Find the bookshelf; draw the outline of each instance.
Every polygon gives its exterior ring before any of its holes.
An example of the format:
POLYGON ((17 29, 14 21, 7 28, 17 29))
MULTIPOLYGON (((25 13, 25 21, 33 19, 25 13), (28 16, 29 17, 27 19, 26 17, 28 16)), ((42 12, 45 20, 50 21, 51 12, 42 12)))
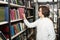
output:
POLYGON ((26 29, 21 31, 20 32, 10 38, 12 39, 16 37, 25 31, 26 31, 26 29))
MULTIPOLYGON (((29 16, 26 16, 29 21, 31 19, 34 20, 34 7, 33 8, 31 4, 32 2, 31 2, 32 0, 28 0, 29 1, 26 7, 26 2, 27 0, 25 1, 25 0, 9 0, 9 1, 6 1, 6 0, 3 1, 0 1, 0 6, 4 8, 3 10, 4 10, 4 13, 2 14, 4 17, 3 21, 0 21, 0 31, 2 31, 5 37, 6 37, 6 40, 23 40, 26 39, 27 40, 28 38, 31 37, 31 35, 33 34, 33 31, 31 32, 31 30, 33 30, 33 29, 28 29, 28 28, 26 28, 25 24, 23 23, 23 17, 21 16, 21 13, 25 13, 25 10, 27 10, 28 11, 29 9, 30 13, 28 13, 29 16), (28 32, 27 30, 29 30, 30 31, 29 34, 27 35, 28 32), (31 15, 30 13, 32 13, 31 15), (5 29, 3 30, 3 29, 5 29), (22 2, 22 3, 21 3, 22 2), (20 3, 21 3, 21 4, 20 3), (32 12, 31 11, 32 11, 32 12), (3 14, 4 14, 4 15, 3 14), (30 14, 30 15, 29 14, 30 14), (33 15, 32 15, 33 14, 33 15), (13 32, 13 33, 12 33, 13 32), (23 38, 24 38, 24 39, 23 38)), ((0 12, 2 11, 0 10, 0 12)), ((2 17, 0 17, 1 19, 2 17)))

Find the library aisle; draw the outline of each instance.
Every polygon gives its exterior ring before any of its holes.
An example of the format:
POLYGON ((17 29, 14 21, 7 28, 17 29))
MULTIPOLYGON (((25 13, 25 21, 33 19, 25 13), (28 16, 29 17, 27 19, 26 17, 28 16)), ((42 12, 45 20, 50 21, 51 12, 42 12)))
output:
POLYGON ((60 40, 60 0, 0 0, 0 40, 36 40, 37 28, 38 27, 29 28, 26 24, 25 26, 23 14, 25 14, 26 18, 28 21, 29 22, 31 23, 38 19, 39 19, 38 12, 38 8, 41 4, 42 5, 46 6, 50 8, 50 14, 49 19, 50 17, 53 22, 54 26, 54 30, 56 34, 56 39, 54 40, 60 40))

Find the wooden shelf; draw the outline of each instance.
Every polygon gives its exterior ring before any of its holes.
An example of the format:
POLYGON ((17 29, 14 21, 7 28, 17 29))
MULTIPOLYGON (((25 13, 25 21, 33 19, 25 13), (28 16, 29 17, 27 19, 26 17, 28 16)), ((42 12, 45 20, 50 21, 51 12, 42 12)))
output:
POLYGON ((10 3, 10 6, 15 7, 26 7, 24 6, 18 5, 16 4, 10 3))
POLYGON ((23 19, 19 19, 15 20, 11 20, 11 22, 16 22, 21 20, 23 19))
MULTIPOLYGON (((15 20, 11 20, 11 24, 13 22, 21 21, 23 19, 19 19, 15 20)), ((0 25, 8 24, 8 21, 3 21, 5 22, 0 22, 0 25)), ((34 16, 28 16, 30 17, 26 17, 28 18, 32 18, 34 16)))
POLYGON ((28 16, 30 17, 26 17, 28 18, 32 18, 34 16, 28 16))
POLYGON ((6 21, 2 22, 0 22, 0 25, 3 25, 9 23, 6 21))
MULTIPOLYGON (((8 24, 8 21, 3 21, 5 22, 0 22, 0 25, 8 24)), ((11 24, 13 22, 16 22, 21 20, 23 19, 18 19, 16 20, 11 20, 11 24)))
POLYGON ((35 8, 29 7, 26 8, 29 9, 33 9, 35 8))
POLYGON ((15 35, 10 38, 13 39, 22 33, 28 29, 26 29, 21 31, 15 35))
POLYGON ((0 4, 8 4, 8 2, 0 1, 0 4))

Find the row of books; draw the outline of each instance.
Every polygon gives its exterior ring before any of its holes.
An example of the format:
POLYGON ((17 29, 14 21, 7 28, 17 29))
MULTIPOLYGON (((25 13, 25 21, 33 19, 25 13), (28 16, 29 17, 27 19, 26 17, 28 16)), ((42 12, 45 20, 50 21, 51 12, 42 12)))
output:
POLYGON ((11 3, 20 5, 24 5, 24 0, 10 0, 11 3))
POLYGON ((27 8, 26 15, 28 17, 29 17, 34 15, 34 11, 32 10, 28 10, 27 8))
MULTIPOLYGON (((23 5, 21 6, 25 5, 27 6, 30 7, 32 6, 33 2, 32 0, 10 0, 10 4, 11 3, 19 5, 23 5), (26 5, 26 1, 27 1, 27 5, 26 5)), ((8 0, 0 0, 1 1, 8 2, 8 0)))
MULTIPOLYGON (((22 19, 23 18, 22 15, 24 12, 24 8, 19 8, 17 9, 10 9, 10 19, 13 20, 22 19)), ((15 24, 17 23, 11 24, 10 31, 11 29, 11 36, 13 36, 19 32, 25 29, 24 25, 25 27, 24 23, 20 23, 22 22, 19 23, 15 24)), ((0 21, 8 21, 9 20, 8 16, 9 17, 8 7, 7 6, 3 7, 1 5, 0 10, 0 21)), ((2 25, 5 26, 0 29, 4 34, 6 38, 9 38, 9 29, 8 25, 2 25), (4 30, 3 31, 3 29, 4 29, 4 30)), ((15 40, 15 39, 18 40, 19 40, 20 36, 18 36, 18 37, 14 39, 15 40)))
POLYGON ((34 0, 27 0, 27 7, 33 7, 34 5, 33 6, 34 2, 33 4, 34 0))
MULTIPOLYGON (((22 14, 25 13, 25 9, 21 7, 20 8, 14 9, 11 8, 10 11, 10 19, 13 20, 23 19, 23 18, 22 14)), ((8 7, 6 6, 7 7, 2 7, 1 5, 0 10, 0 22, 7 21, 9 20, 9 16, 8 7)), ((26 16, 29 17, 34 15, 32 10, 27 10, 26 12, 26 16)))
MULTIPOLYGON (((15 35, 21 31, 25 29, 25 27, 24 23, 15 23, 17 24, 12 24, 10 27, 10 29, 11 37, 15 35)), ((0 29, 2 31, 6 38, 9 38, 9 27, 7 25, 3 25, 5 26, 0 29)))
POLYGON ((21 5, 25 5, 27 1, 27 5, 25 6, 30 7, 31 7, 33 3, 33 1, 31 0, 11 0, 11 3, 21 5))
MULTIPOLYGON (((24 8, 18 8, 17 10, 15 9, 10 9, 10 19, 12 20, 23 19, 22 13, 23 15, 24 11, 24 8)), ((9 17, 8 7, 0 7, 0 22, 4 21, 8 21, 9 20, 8 16, 9 17)))
POLYGON ((22 13, 23 15, 24 12, 24 8, 18 8, 17 10, 15 9, 10 9, 10 16, 11 20, 22 19, 23 19, 22 13))
MULTIPOLYGON (((21 5, 24 5, 24 0, 10 0, 10 3, 21 5)), ((8 0, 0 0, 1 1, 8 2, 8 0)))
POLYGON ((4 21, 5 17, 5 15, 4 12, 5 14, 4 10, 5 12, 4 7, 0 7, 0 22, 4 21))

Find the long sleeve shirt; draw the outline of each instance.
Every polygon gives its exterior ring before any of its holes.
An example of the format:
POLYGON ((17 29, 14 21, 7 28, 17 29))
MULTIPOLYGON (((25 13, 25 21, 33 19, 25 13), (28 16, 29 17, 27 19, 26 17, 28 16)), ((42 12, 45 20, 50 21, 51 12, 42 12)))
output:
POLYGON ((55 40, 56 35, 55 34, 53 23, 49 18, 43 18, 41 19, 42 18, 39 19, 34 22, 30 23, 25 19, 24 22, 29 28, 36 27, 37 27, 37 33, 36 40, 55 40))

